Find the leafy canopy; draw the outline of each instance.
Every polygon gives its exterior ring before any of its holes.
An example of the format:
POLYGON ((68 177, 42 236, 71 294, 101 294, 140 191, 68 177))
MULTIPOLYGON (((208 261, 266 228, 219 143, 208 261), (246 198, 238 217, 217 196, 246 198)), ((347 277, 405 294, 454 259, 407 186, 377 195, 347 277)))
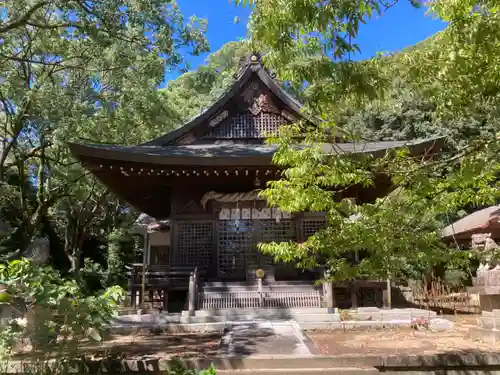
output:
POLYGON ((0 277, 4 289, 3 293, 9 296, 9 300, 3 299, 3 308, 11 308, 16 316, 25 317, 24 322, 17 319, 12 319, 0 334, 0 347, 2 356, 10 356, 14 351, 27 350, 21 344, 29 339, 32 350, 37 351, 42 349, 47 353, 51 352, 64 354, 64 352, 77 350, 79 341, 87 338, 100 341, 102 332, 115 316, 118 304, 122 302, 125 296, 124 291, 117 287, 112 287, 104 291, 101 295, 88 297, 84 296, 75 280, 63 280, 59 274, 49 267, 37 265, 25 259, 20 259, 0 266, 0 277))
POLYGON ((288 134, 268 140, 280 145, 273 161, 286 169, 281 181, 271 182, 263 193, 269 202, 291 212, 318 211, 327 213, 329 226, 301 244, 286 243, 263 245, 262 250, 286 261, 296 261, 302 267, 325 265, 329 277, 338 281, 351 279, 359 276, 398 277, 405 269, 407 264, 416 263, 429 267, 444 261, 459 261, 469 256, 458 251, 450 252, 439 240, 439 231, 444 217, 466 205, 495 204, 498 199, 498 147, 493 120, 497 117, 498 68, 495 63, 498 50, 498 8, 495 1, 457 1, 437 0, 429 2, 430 12, 449 23, 447 29, 417 47, 391 56, 377 56, 366 61, 354 62, 349 57, 360 49, 355 42, 360 25, 376 15, 381 16, 398 4, 375 0, 318 2, 313 0, 296 1, 264 0, 247 2, 252 6, 251 28, 253 43, 271 49, 265 60, 277 69, 280 78, 301 84, 308 112, 324 120, 317 128, 305 128, 297 124, 291 127, 288 134), (488 123, 489 131, 476 131, 473 138, 464 137, 460 146, 449 147, 432 159, 412 157, 404 152, 390 153, 382 158, 362 158, 337 152, 325 155, 317 144, 330 142, 345 117, 378 102, 384 102, 393 89, 396 77, 406 76, 407 90, 433 105, 433 121, 451 121, 457 114, 476 120, 481 128, 488 123), (354 203, 347 198, 356 194, 360 187, 380 187, 380 175, 385 175, 396 192, 385 198, 365 197, 354 203), (297 136, 305 131, 308 149, 298 149, 293 145, 297 136), (349 262, 345 259, 350 251, 364 251, 364 258, 359 262, 349 262))
POLYGON ((0 107, 0 195, 4 196, 6 217, 11 228, 8 257, 18 256, 35 235, 42 235, 42 222, 46 222, 62 241, 73 270, 78 270, 81 249, 86 238, 111 230, 123 220, 124 206, 90 176, 70 155, 66 142, 83 139, 101 142, 135 144, 167 131, 177 124, 176 114, 158 93, 157 88, 164 79, 165 71, 184 67, 180 48, 189 53, 197 54, 209 49, 204 34, 206 22, 195 17, 185 20, 175 1, 155 0, 108 0, 104 1, 64 0, 13 0, 2 2, 0 24, 0 66, 1 70, 0 107))

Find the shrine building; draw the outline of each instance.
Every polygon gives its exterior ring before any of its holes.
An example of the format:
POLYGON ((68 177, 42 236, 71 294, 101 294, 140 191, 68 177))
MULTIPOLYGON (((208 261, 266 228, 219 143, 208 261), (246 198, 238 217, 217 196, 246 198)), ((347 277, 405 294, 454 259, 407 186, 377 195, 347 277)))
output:
MULTIPOLYGON (((265 187, 266 182, 280 177, 280 168, 271 162, 276 146, 265 144, 266 135, 276 132, 283 125, 305 119, 301 104, 282 89, 262 63, 259 53, 247 56, 234 83, 210 108, 174 131, 137 146, 122 146, 92 143, 70 143, 72 154, 108 188, 138 211, 166 224, 151 236, 145 252, 145 283, 143 291, 159 295, 166 305, 169 293, 187 296, 190 274, 196 270, 196 309, 255 307, 319 307, 325 304, 325 288, 316 286, 314 281, 321 277, 320 270, 300 270, 289 264, 282 264, 258 252, 257 245, 262 242, 303 241, 326 225, 326 215, 320 212, 288 213, 267 205, 258 195, 258 190, 265 187), (264 270, 259 292, 265 291, 265 299, 257 297, 256 270, 264 270)), ((333 139, 331 143, 322 145, 325 152, 367 153, 383 155, 388 150, 405 147, 414 155, 430 154, 441 146, 441 140, 431 139, 411 142, 389 141, 362 143, 341 143, 341 139, 333 139)), ((385 281, 360 280, 355 282, 334 285, 335 305, 341 307, 364 305, 380 305, 385 281)), ((354 187, 347 192, 359 202, 368 202, 387 194, 391 189, 389 177, 380 177, 372 188, 354 187)), ((131 284, 140 289, 139 266, 131 284)))

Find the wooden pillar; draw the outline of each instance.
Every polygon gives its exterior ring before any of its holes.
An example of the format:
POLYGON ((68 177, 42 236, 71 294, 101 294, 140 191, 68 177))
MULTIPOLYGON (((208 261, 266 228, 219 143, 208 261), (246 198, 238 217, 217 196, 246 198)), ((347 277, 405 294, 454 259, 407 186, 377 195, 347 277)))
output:
POLYGON ((259 299, 259 303, 260 307, 263 307, 264 303, 263 297, 263 293, 262 278, 259 277, 257 280, 258 287, 259 299))
POLYGON ((131 307, 135 309, 137 306, 137 290, 133 285, 130 289, 131 295, 131 307))
POLYGON ((148 230, 145 230, 144 239, 143 261, 142 272, 141 284, 140 299, 140 307, 142 308, 144 304, 144 299, 146 287, 146 276, 147 266, 149 247, 149 235, 147 231, 148 230))
POLYGON ((333 285, 331 282, 328 281, 323 283, 323 287, 327 309, 329 313, 334 313, 334 308, 335 308, 333 285))
POLYGON ((212 265, 210 272, 211 270, 211 275, 209 276, 219 277, 219 247, 218 240, 219 220, 218 216, 216 220, 215 218, 212 223, 213 227, 212 242, 212 261, 211 259, 212 265))
POLYGON ((141 288, 138 292, 139 296, 139 306, 137 307, 142 308, 143 308, 144 294, 142 286, 141 288))
POLYGON ((352 307, 353 309, 358 307, 358 300, 357 295, 358 287, 356 282, 352 282, 350 286, 351 305, 351 309, 352 307))
MULTIPOLYGON (((149 289, 149 300, 150 308, 153 309, 154 294, 155 290, 154 289, 149 289)), ((151 286, 149 287, 151 288, 151 286)))
POLYGON ((164 312, 168 312, 168 288, 163 288, 163 310, 164 312))
POLYGON ((188 306, 189 316, 193 316, 195 314, 196 290, 195 278, 193 273, 191 273, 189 279, 188 300, 188 306))
POLYGON ((392 289, 391 280, 388 278, 386 281, 386 285, 385 296, 384 301, 386 306, 384 307, 391 309, 392 305, 392 289))
POLYGON ((130 294, 130 307, 135 309, 136 305, 136 293, 134 283, 136 279, 135 268, 136 267, 133 267, 129 274, 128 283, 128 290, 130 294))

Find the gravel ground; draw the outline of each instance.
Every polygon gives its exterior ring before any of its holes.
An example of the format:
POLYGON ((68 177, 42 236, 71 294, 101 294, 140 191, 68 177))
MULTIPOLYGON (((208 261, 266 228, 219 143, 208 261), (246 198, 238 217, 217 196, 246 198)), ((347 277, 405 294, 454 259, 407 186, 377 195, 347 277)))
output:
POLYGON ((401 354, 427 354, 449 352, 498 352, 500 345, 485 343, 471 340, 468 336, 468 327, 477 325, 477 316, 444 316, 456 323, 453 329, 445 331, 418 330, 409 328, 381 329, 377 330, 360 330, 344 331, 340 330, 330 331, 313 331, 306 333, 312 341, 317 354, 330 355, 355 354, 365 353, 374 355, 401 354))
MULTIPOLYGON (((172 357, 193 358, 202 358, 216 356, 219 350, 221 338, 221 333, 196 333, 168 334, 164 333, 156 335, 116 335, 108 337, 105 341, 99 343, 93 342, 82 342, 79 348, 79 353, 85 353, 86 357, 97 359, 105 357, 110 358, 121 358, 129 360, 150 358, 167 359, 172 357)), ((29 353, 18 352, 16 357, 23 358, 38 357, 36 353, 29 353)), ((56 353, 50 354, 45 353, 46 357, 54 357, 58 356, 56 353)))

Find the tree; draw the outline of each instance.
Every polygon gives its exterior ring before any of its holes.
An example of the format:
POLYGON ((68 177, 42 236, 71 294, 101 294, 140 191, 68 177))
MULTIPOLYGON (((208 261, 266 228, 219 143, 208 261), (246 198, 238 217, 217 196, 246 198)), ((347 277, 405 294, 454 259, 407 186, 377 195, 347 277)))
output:
MULTIPOLYGON (((247 55, 252 51, 254 47, 249 40, 242 40, 235 42, 229 42, 223 46, 217 51, 208 56, 206 64, 193 71, 189 72, 183 74, 175 80, 169 82, 165 89, 160 90, 161 95, 165 103, 169 103, 170 107, 174 110, 179 120, 178 126, 182 125, 191 118, 198 115, 204 110, 211 106, 231 85, 235 81, 242 62, 247 55)), ((296 96, 300 95, 300 91, 296 91, 289 82, 282 82, 282 87, 292 94, 296 96)), ((258 50, 265 53, 265 50, 258 50)), ((267 66, 272 69, 273 66, 267 66)))
POLYGON ((207 64, 194 71, 185 73, 175 80, 169 82, 166 88, 160 91, 161 98, 174 109, 179 119, 178 126, 180 126, 189 119, 200 114, 204 110, 213 104, 225 91, 235 81, 241 59, 250 51, 250 46, 244 41, 232 42, 226 44, 207 58, 207 64))
MULTIPOLYGON (((285 169, 282 179, 270 183, 262 194, 268 201, 287 211, 322 211, 327 213, 329 221, 328 227, 301 244, 282 243, 262 246, 262 250, 286 261, 295 260, 302 267, 325 266, 331 279, 341 281, 361 276, 396 277, 408 263, 436 264, 454 257, 457 262, 464 253, 450 252, 439 243, 439 218, 467 204, 490 204, 498 201, 498 148, 493 119, 497 117, 497 78, 496 58, 498 38, 498 8, 494 1, 458 1, 436 0, 430 3, 430 9, 439 17, 449 22, 449 27, 420 46, 393 56, 380 56, 361 62, 352 62, 348 56, 360 49, 355 43, 360 24, 398 4, 381 1, 351 1, 319 2, 311 0, 283 3, 278 0, 249 1, 253 9, 251 24, 253 43, 272 49, 266 58, 282 79, 298 82, 305 87, 303 95, 307 105, 307 111, 323 120, 319 127, 307 127, 303 124, 295 124, 281 136, 269 140, 280 145, 273 161, 285 169), (324 155, 317 145, 331 140, 330 135, 347 115, 377 103, 400 105, 406 98, 386 101, 395 85, 394 77, 409 74, 407 97, 415 106, 414 98, 430 104, 436 110, 432 126, 452 120, 456 114, 479 121, 477 137, 465 139, 431 160, 415 160, 404 152, 388 154, 383 158, 362 157, 335 153, 324 155), (398 198, 384 198, 371 202, 353 204, 341 194, 355 186, 372 186, 382 169, 390 178, 398 198), (358 264, 348 264, 345 256, 348 250, 364 250, 367 257, 358 264), (305 133, 307 148, 297 149, 294 145, 296 137, 305 133), (485 132, 485 123, 493 128, 485 132)), ((425 127, 425 115, 419 124, 425 127)))
POLYGON ((65 250, 75 270, 79 269, 80 251, 84 238, 95 231, 99 222, 109 222, 109 217, 123 212, 118 202, 73 160, 66 145, 68 141, 82 138, 100 141, 106 133, 106 141, 129 144, 137 143, 169 130, 176 124, 175 114, 157 93, 157 86, 163 81, 165 70, 182 66, 183 59, 178 51, 182 46, 195 55, 208 49, 204 34, 205 22, 194 17, 186 22, 175 2, 158 0, 120 1, 72 1, 18 0, 3 2, 0 26, 0 65, 2 72, 2 87, 0 91, 0 115, 2 119, 0 139, 0 184, 2 191, 9 191, 18 211, 9 223, 14 229, 11 237, 21 238, 14 249, 18 255, 36 233, 40 232, 42 220, 47 217, 53 218, 61 238, 65 238, 65 250))
POLYGON ((31 351, 36 352, 41 350, 46 354, 58 354, 64 356, 59 360, 68 359, 74 359, 78 354, 78 345, 81 340, 88 338, 99 341, 103 332, 115 316, 116 308, 125 296, 124 291, 117 287, 111 287, 98 296, 89 297, 84 295, 75 280, 63 280, 59 274, 49 267, 36 265, 27 260, 23 259, 0 265, 0 275, 2 282, 2 308, 10 308, 18 319, 11 319, 0 334, 0 359, 7 360, 15 352, 28 350, 27 339, 31 347, 31 351))
MULTIPOLYGON (((438 115, 436 103, 424 95, 412 89, 412 84, 401 77, 397 76, 391 84, 385 96, 379 100, 372 100, 361 108, 353 110, 348 108, 343 118, 339 119, 339 126, 359 139, 382 140, 403 140, 420 139, 435 136, 446 136, 446 149, 455 151, 463 147, 473 138, 492 136, 499 125, 495 119, 486 123, 478 116, 460 113, 448 118, 443 118, 438 115)), ((390 60, 386 62, 390 64, 390 60)))

